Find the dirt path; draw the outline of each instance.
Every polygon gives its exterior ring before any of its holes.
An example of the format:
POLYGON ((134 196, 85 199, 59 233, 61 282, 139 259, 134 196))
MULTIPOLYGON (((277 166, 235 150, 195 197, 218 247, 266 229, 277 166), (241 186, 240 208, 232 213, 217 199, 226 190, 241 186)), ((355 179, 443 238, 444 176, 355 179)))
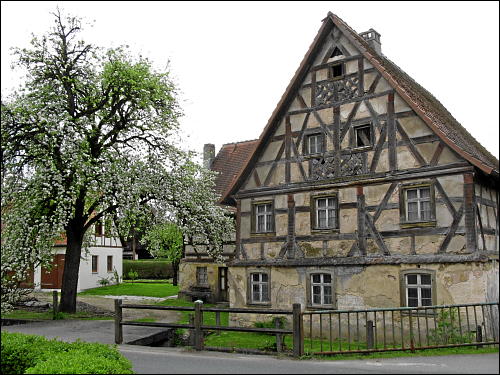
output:
MULTIPOLYGON (((117 298, 121 298, 125 304, 152 304, 161 299, 142 298, 138 296, 123 296, 111 298, 100 296, 77 296, 77 302, 83 302, 94 307, 98 310, 104 310, 110 312, 114 312, 114 300, 117 298)), ((143 318, 153 319, 157 322, 163 322, 167 323, 176 322, 180 317, 180 312, 169 311, 134 309, 123 309, 123 319, 128 320, 145 319, 143 318)), ((52 303, 52 296, 48 293, 39 293, 35 292, 34 295, 37 300, 52 303)))

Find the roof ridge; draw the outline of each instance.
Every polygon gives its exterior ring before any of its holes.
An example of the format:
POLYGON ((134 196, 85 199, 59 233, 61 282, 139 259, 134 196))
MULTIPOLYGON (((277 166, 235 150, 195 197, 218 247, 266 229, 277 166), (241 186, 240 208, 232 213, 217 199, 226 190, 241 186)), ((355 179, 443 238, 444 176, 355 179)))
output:
POLYGON ((229 145, 234 145, 244 143, 254 142, 259 140, 259 138, 251 140, 247 140, 241 141, 226 143, 221 146, 221 147, 229 145))

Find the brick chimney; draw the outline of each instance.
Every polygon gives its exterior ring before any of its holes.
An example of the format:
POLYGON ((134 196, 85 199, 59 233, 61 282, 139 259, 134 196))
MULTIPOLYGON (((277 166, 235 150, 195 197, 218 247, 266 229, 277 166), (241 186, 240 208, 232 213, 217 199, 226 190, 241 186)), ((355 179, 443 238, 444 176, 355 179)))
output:
POLYGON ((215 145, 213 144, 205 144, 203 148, 203 166, 209 170, 215 157, 215 145))
POLYGON ((359 35, 379 54, 381 54, 381 49, 380 34, 372 28, 371 27, 368 31, 360 33, 359 35))

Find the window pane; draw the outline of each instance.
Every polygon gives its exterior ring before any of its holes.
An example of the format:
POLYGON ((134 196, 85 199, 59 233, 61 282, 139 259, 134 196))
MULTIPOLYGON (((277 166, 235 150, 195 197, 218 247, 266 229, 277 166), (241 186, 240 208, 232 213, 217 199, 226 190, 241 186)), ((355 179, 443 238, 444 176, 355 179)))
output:
POLYGON ((259 213, 263 213, 265 209, 265 205, 258 205, 257 208, 257 212, 259 213))
POLYGON ((418 305, 418 299, 416 298, 408 298, 408 307, 417 307, 418 305))
POLYGON ((262 300, 260 301, 269 301, 268 284, 262 284, 262 300))
POLYGON ((259 232, 263 232, 265 231, 264 222, 264 216, 257 216, 257 231, 259 232))
POLYGON ((255 282, 259 281, 259 274, 252 274, 252 280, 255 282))
POLYGON ((320 295, 314 294, 313 297, 313 304, 321 304, 321 299, 320 295))
POLYGON ((327 295, 329 297, 331 297, 332 293, 332 289, 331 286, 324 286, 324 295, 326 299, 327 295))
POLYGON ((331 283, 331 275, 329 274, 323 274, 323 279, 324 283, 331 283))
POLYGON ((407 192, 407 198, 410 199, 417 199, 417 190, 415 189, 408 189, 407 192))
POLYGON ((323 228, 324 228, 327 226, 326 223, 326 210, 319 210, 318 213, 318 227, 323 228))
POLYGON ((321 286, 315 286, 317 285, 313 286, 313 294, 316 295, 316 294, 320 295, 321 293, 321 286))
POLYGON ((430 188, 421 188, 420 191, 420 197, 423 198, 429 198, 430 196, 430 188))
POLYGON ((331 209, 329 209, 328 212, 328 227, 332 228, 336 227, 335 220, 336 222, 336 215, 335 210, 331 209))
POLYGON ((418 296, 418 292, 416 288, 408 288, 408 297, 411 298, 417 298, 418 296))
POLYGON ((312 278, 313 283, 320 283, 320 274, 314 274, 313 273, 312 278))
POLYGON ((318 207, 326 207, 327 201, 326 199, 318 199, 317 202, 318 207))
POLYGON ((264 273, 263 274, 262 272, 261 277, 262 282, 268 282, 268 275, 264 273))
POLYGON ((422 299, 426 298, 429 299, 431 298, 431 289, 429 288, 423 288, 422 287, 421 292, 422 299))
POLYGON ((421 277, 421 284, 427 285, 431 285, 431 275, 426 274, 422 274, 421 277))
POLYGON ((330 295, 326 295, 325 293, 324 300, 324 304, 328 304, 328 305, 332 304, 332 296, 330 295))
POLYGON ((260 302, 260 295, 258 290, 256 291, 254 291, 252 295, 252 301, 256 302, 260 302))
POLYGON ((422 220, 426 220, 430 219, 430 215, 431 211, 430 206, 430 202, 428 201, 419 202, 421 203, 421 218, 422 220))
POLYGON ((272 231, 272 216, 271 214, 267 214, 266 217, 266 231, 268 232, 272 231))
POLYGON ((408 274, 410 275, 406 275, 407 280, 407 284, 417 284, 417 275, 413 274, 408 274))

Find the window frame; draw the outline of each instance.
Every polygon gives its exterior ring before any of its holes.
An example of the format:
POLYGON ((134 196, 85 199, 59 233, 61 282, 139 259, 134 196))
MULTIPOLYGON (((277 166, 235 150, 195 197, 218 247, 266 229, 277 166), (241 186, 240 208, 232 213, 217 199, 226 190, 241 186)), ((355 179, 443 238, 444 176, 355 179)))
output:
POLYGON ((373 148, 375 138, 374 135, 374 128, 372 120, 367 122, 365 122, 354 125, 351 126, 350 133, 350 147, 352 150, 361 151, 369 150, 373 148), (361 146, 357 145, 357 132, 356 132, 358 128, 363 128, 365 127, 369 127, 370 131, 370 141, 369 145, 361 146))
MULTIPOLYGON (((264 200, 260 201, 251 201, 251 235, 256 236, 269 236, 275 234, 275 217, 274 200, 264 200), (258 227, 257 222, 258 222, 257 217, 258 206, 263 206, 266 205, 270 205, 270 230, 262 231, 257 231, 258 227)), ((268 212, 266 210, 266 218, 268 212)), ((266 222, 267 224, 267 220, 265 218, 266 222)))
MULTIPOLYGON (((420 227, 427 227, 436 225, 436 211, 435 194, 434 183, 430 182, 418 182, 405 184, 401 184, 399 191, 400 215, 400 224, 401 228, 420 227), (430 214, 430 218, 425 220, 421 219, 413 220, 408 220, 408 214, 407 210, 408 206, 407 194, 407 190, 422 189, 425 188, 429 188, 429 196, 430 214)), ((421 200, 417 200, 419 208, 421 200)))
MULTIPOLYGON (((407 292, 408 288, 407 279, 407 275, 413 274, 418 275, 426 275, 430 276, 431 281, 431 285, 429 289, 431 290, 431 306, 437 305, 436 282, 436 271, 429 269, 415 268, 417 269, 408 269, 400 272, 400 303, 402 307, 414 307, 412 306, 408 306, 408 299, 407 292)), ((421 306, 421 294, 419 291, 417 299, 418 298, 419 307, 429 307, 427 306, 421 306)), ((418 284, 408 284, 411 285, 415 285, 417 289, 423 289, 417 286, 418 284)))
MULTIPOLYGON (((262 269, 251 269, 247 270, 247 305, 269 306, 270 308, 271 304, 271 273, 269 269, 262 269), (253 277, 254 274, 267 275, 267 282, 265 282, 267 284, 268 296, 267 294, 268 300, 266 301, 254 301, 253 298, 253 284, 254 286, 253 277)), ((259 281, 259 285, 262 285, 264 282, 259 281)), ((262 294, 262 288, 259 293, 262 294)))
POLYGON ((209 285, 208 280, 208 268, 205 266, 197 266, 196 269, 196 285, 200 287, 206 287, 209 285), (200 270, 203 270, 204 268, 204 283, 201 279, 200 274, 200 270))
MULTIPOLYGON (((328 193, 324 193, 311 195, 310 199, 312 203, 311 215, 311 232, 336 232, 340 231, 340 225, 339 218, 340 216, 339 211, 339 207, 338 192, 330 192, 328 193), (334 199, 336 204, 335 205, 335 216, 334 220, 336 225, 333 227, 329 227, 323 228, 319 227, 318 218, 318 199, 334 199)), ((328 219, 328 213, 327 216, 328 219)))
POLYGON ((97 274, 99 271, 99 264, 98 266, 99 260, 99 256, 97 255, 91 255, 91 273, 93 274, 97 274), (95 260, 95 272, 94 269, 94 258, 95 260))
POLYGON ((343 79, 346 73, 344 72, 346 71, 345 64, 344 62, 334 62, 336 63, 332 63, 328 68, 328 79, 334 81, 343 79), (335 67, 336 67, 339 66, 341 67, 341 74, 338 76, 334 76, 333 73, 335 67))
POLYGON ((107 271, 108 273, 112 273, 113 271, 113 255, 107 255, 107 271), (110 265, 110 261, 111 259, 111 263, 110 265), (110 267, 111 264, 111 269, 110 267))
POLYGON ((322 155, 326 150, 326 138, 324 133, 320 132, 311 132, 307 134, 305 134, 305 141, 303 144, 303 154, 307 156, 313 156, 322 155), (310 152, 310 141, 311 137, 319 137, 319 141, 321 145, 321 151, 314 152, 310 152))
MULTIPOLYGON (((335 287, 336 283, 335 274, 333 270, 325 269, 318 269, 307 272, 306 292, 307 308, 312 309, 337 309, 337 301, 335 287), (316 285, 312 281, 313 276, 318 274, 323 275, 329 275, 331 278, 330 286, 331 290, 331 304, 323 304, 325 303, 317 304, 313 303, 313 292, 312 288, 316 285)), ((323 292, 323 287, 329 284, 321 283, 321 288, 323 292)))

